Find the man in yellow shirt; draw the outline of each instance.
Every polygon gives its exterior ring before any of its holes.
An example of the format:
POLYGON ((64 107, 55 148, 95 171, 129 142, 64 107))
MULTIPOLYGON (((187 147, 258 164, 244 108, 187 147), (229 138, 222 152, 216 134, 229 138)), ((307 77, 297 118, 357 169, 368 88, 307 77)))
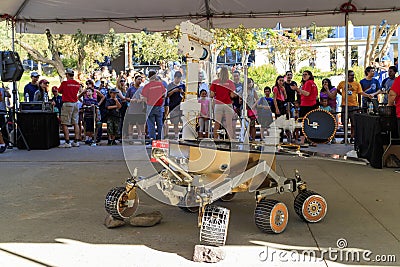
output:
MULTIPOLYGON (((351 134, 350 143, 354 143, 354 114, 359 111, 360 106, 359 101, 360 95, 365 97, 372 98, 373 96, 364 92, 363 91, 360 83, 354 80, 354 71, 348 69, 348 119, 350 119, 351 127, 351 134)), ((344 96, 345 88, 345 81, 341 81, 337 87, 338 93, 342 95, 342 108, 341 121, 344 128, 348 125, 348 121, 345 121, 345 116, 344 112, 346 103, 345 94, 344 96)), ((344 143, 344 140, 341 142, 344 143)))

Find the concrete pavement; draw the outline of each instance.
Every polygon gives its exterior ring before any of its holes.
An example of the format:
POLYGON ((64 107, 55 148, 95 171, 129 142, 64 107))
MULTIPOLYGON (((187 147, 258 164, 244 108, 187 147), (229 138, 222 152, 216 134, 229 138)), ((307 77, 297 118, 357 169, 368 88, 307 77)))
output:
MULTIPOLYGON (((0 156, 0 237, 0 266, 109 266, 114 265, 137 266, 190 266, 207 265, 192 262, 193 248, 200 241, 196 214, 185 213, 181 209, 158 202, 141 191, 138 213, 159 210, 165 216, 161 224, 148 228, 126 226, 115 229, 106 229, 103 223, 106 213, 104 209, 104 198, 108 190, 116 186, 122 186, 126 178, 130 175, 125 162, 121 146, 104 146, 94 147, 82 146, 78 148, 64 149, 57 148, 41 151, 8 150, 0 156)), ((328 214, 322 222, 315 224, 306 224, 298 218, 293 209, 294 194, 275 195, 270 197, 283 201, 289 208, 289 223, 284 233, 277 235, 268 235, 260 232, 254 223, 253 215, 255 206, 254 195, 250 193, 239 193, 232 202, 216 203, 232 210, 227 241, 225 248, 226 259, 212 266, 320 266, 359 265, 400 266, 400 200, 398 191, 400 187, 400 174, 391 169, 374 169, 365 165, 323 160, 315 157, 305 158, 294 156, 278 156, 277 173, 291 177, 297 168, 310 189, 323 195, 328 203, 328 214), (302 251, 316 254, 309 260, 300 260, 302 251), (345 259, 348 252, 360 257, 360 261, 345 259), (392 262, 373 262, 377 256, 392 262), (337 240, 340 246, 346 242, 346 250, 338 249, 337 240), (324 253, 324 260, 319 260, 320 252, 324 253)), ((139 145, 131 157, 144 172, 149 171, 148 159, 139 145)))

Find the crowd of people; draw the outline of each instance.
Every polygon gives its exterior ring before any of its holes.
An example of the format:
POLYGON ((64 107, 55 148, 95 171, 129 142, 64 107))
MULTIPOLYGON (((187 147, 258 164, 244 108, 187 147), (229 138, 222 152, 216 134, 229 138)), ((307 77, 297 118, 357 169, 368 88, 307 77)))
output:
MULTIPOLYGON (((313 73, 308 70, 303 71, 301 81, 297 82, 293 80, 293 74, 290 70, 283 75, 278 75, 272 88, 267 86, 263 89, 264 95, 259 97, 253 80, 250 76, 247 81, 247 91, 246 108, 249 121, 249 132, 250 140, 256 140, 256 124, 260 124, 260 140, 263 140, 268 133, 268 129, 274 119, 284 115, 288 118, 302 119, 306 114, 316 109, 321 109, 332 114, 336 121, 343 126, 350 124, 350 139, 346 142, 354 144, 354 114, 368 111, 369 104, 373 102, 383 105, 398 103, 400 111, 400 101, 394 101, 394 97, 400 98, 400 93, 391 97, 396 91, 390 92, 397 75, 397 67, 385 64, 386 68, 377 68, 368 66, 364 71, 365 77, 357 81, 353 70, 348 71, 348 81, 347 98, 345 94, 345 80, 334 86, 329 78, 324 78, 319 86, 315 83, 313 73), (347 103, 348 109, 347 122, 344 112, 347 103)), ((210 88, 210 96, 215 99, 215 113, 214 138, 218 137, 217 132, 220 121, 225 122, 224 126, 231 138, 236 139, 236 131, 237 119, 243 116, 241 107, 244 87, 239 71, 232 71, 232 82, 226 78, 228 69, 222 68, 218 79, 212 82, 210 88), (219 104, 225 104, 223 109, 219 104)), ((301 145, 317 146, 312 142, 306 140, 299 128, 292 132, 281 132, 281 142, 285 136, 290 140, 301 145)), ((333 138, 330 142, 335 143, 337 139, 333 138)), ((346 143, 345 138, 340 143, 346 143)))
MULTIPOLYGON (((123 138, 143 141, 168 138, 170 125, 173 130, 173 138, 178 140, 183 116, 180 106, 185 97, 186 87, 183 77, 183 71, 180 64, 174 64, 173 71, 167 72, 150 70, 147 75, 130 69, 117 75, 110 73, 106 67, 89 75, 74 72, 71 68, 65 71, 66 79, 58 86, 51 86, 52 97, 50 98, 50 82, 41 78, 38 72, 31 72, 31 80, 24 88, 25 101, 48 101, 53 104, 54 110, 58 115, 65 142, 59 146, 64 148, 79 147, 82 142, 95 147, 100 141, 103 135, 102 128, 103 123, 107 124, 107 145, 117 145, 123 138), (74 126, 74 138, 70 141, 69 126, 74 126)), ((351 131, 350 143, 354 142, 354 114, 367 109, 370 100, 379 98, 380 103, 393 105, 399 101, 394 101, 400 94, 391 97, 390 90, 394 83, 397 71, 397 66, 389 66, 385 77, 381 76, 381 82, 376 77, 376 68, 370 67, 365 68, 365 77, 358 82, 355 78, 352 70, 348 70, 348 96, 344 97, 345 81, 341 82, 335 87, 329 78, 324 78, 321 85, 315 84, 313 73, 308 70, 303 71, 301 81, 294 81, 292 72, 288 71, 283 75, 278 75, 273 86, 263 87, 263 94, 259 93, 256 85, 251 77, 247 78, 247 87, 245 89, 241 72, 224 66, 219 69, 218 76, 208 84, 205 71, 199 70, 198 93, 198 101, 201 107, 197 122, 198 138, 212 137, 216 139, 221 138, 221 129, 225 130, 225 138, 237 139, 238 120, 246 113, 248 119, 249 137, 251 141, 256 141, 256 126, 260 125, 259 140, 263 140, 269 133, 269 128, 274 119, 284 115, 288 118, 302 119, 309 111, 319 108, 332 113, 336 119, 340 116, 342 125, 347 125, 341 107, 345 106, 347 101, 351 131), (244 103, 246 103, 246 108, 242 109, 244 103)), ((4 88, 0 88, 0 125, 4 125, 6 110, 5 97, 12 97, 4 88)), ((303 146, 307 142, 299 129, 292 132, 282 132, 281 142, 284 135, 303 146)), ((7 144, 0 138, 0 152, 4 150, 7 144)), ((2 135, 7 140, 7 133, 2 126, 2 135)), ((309 145, 316 145, 310 141, 309 145)))

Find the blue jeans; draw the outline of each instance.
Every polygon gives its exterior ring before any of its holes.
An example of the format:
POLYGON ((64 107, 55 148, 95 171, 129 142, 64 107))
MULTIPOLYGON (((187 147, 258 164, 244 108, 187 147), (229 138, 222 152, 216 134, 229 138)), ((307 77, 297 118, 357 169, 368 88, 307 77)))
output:
POLYGON ((161 135, 163 126, 163 114, 162 107, 160 106, 153 106, 147 105, 146 116, 147 114, 147 120, 148 134, 151 139, 161 139, 161 135), (156 134, 155 123, 157 126, 157 137, 156 134))

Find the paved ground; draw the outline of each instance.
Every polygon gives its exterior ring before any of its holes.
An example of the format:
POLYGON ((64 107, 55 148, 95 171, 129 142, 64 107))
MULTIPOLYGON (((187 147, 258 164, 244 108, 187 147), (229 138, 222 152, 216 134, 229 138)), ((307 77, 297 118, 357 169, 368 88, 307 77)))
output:
MULTIPOLYGON (((207 265, 191 262, 193 250, 199 239, 196 214, 188 214, 178 208, 159 203, 140 191, 140 212, 160 210, 164 217, 162 223, 152 228, 139 228, 128 226, 110 230, 102 224, 106 215, 104 208, 104 198, 109 189, 122 184, 130 174, 126 166, 121 146, 108 146, 92 147, 83 146, 79 148, 63 149, 56 148, 44 151, 7 150, 0 158, 0 266, 188 266, 207 265)), ((286 194, 273 197, 286 203, 289 209, 289 223, 285 232, 278 235, 262 234, 254 224, 253 215, 255 206, 254 195, 249 193, 240 193, 232 202, 219 204, 232 210, 227 243, 225 247, 226 258, 215 266, 305 266, 368 265, 400 265, 400 200, 398 191, 400 187, 400 174, 391 169, 375 169, 365 165, 323 160, 317 157, 303 158, 295 156, 278 156, 278 173, 290 177, 297 168, 310 188, 325 196, 328 202, 328 213, 324 221, 316 224, 306 224, 299 219, 293 209, 294 194, 286 194), (311 249, 319 257, 321 251, 327 251, 323 260, 299 261, 296 253, 311 249), (371 260, 380 255, 388 257, 393 254, 397 261, 381 263, 371 260), (338 251, 337 242, 340 238, 347 242, 347 249, 338 251), (355 255, 360 255, 361 261, 345 260, 350 251, 355 255), (371 258, 369 262, 362 259, 362 252, 365 258, 371 258)), ((148 161, 143 149, 139 147, 131 157, 143 171, 148 171, 148 161)), ((343 145, 321 145, 315 149, 342 154, 352 149, 343 145)))

